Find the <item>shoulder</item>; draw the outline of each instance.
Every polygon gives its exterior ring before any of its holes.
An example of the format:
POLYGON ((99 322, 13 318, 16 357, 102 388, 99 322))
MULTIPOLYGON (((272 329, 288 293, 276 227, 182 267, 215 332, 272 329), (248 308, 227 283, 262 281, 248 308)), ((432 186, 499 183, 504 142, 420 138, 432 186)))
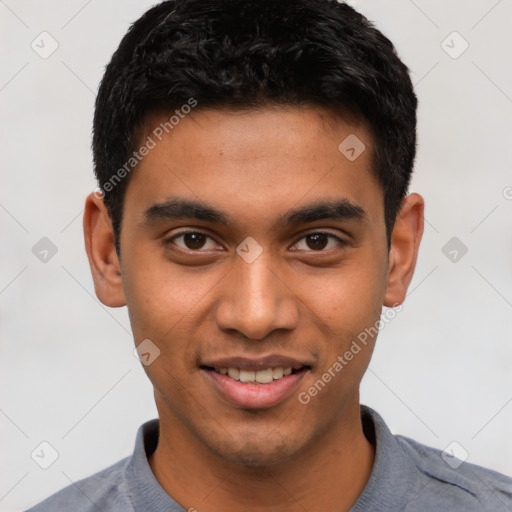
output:
POLYGON ((459 507, 455 510, 475 511, 479 510, 508 511, 512 510, 512 478, 486 468, 457 459, 452 452, 442 451, 422 444, 406 437, 397 435, 395 439, 417 473, 416 486, 410 500, 410 510, 423 510, 422 505, 428 502, 429 506, 450 507, 459 507))
POLYGON ((100 510, 106 512, 131 511, 132 509, 124 476, 124 468, 131 458, 127 457, 93 475, 73 483, 57 492, 25 512, 55 512, 72 510, 76 512, 96 512, 100 510))
POLYGON ((380 415, 366 406, 361 406, 363 429, 367 438, 376 447, 375 462, 370 478, 363 493, 353 508, 353 512, 378 512, 385 511, 424 512, 428 511, 473 512, 489 511, 496 512, 512 512, 512 479, 494 471, 456 459, 452 450, 443 452, 401 435, 393 435, 380 415))

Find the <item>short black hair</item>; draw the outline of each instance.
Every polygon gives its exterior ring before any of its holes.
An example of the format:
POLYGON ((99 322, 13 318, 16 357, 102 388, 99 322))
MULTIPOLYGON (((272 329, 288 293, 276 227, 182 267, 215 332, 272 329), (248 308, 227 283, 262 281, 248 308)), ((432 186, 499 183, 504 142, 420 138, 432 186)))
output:
MULTIPOLYGON (((384 192, 385 218, 388 241, 403 197, 407 194, 416 150, 416 98, 407 68, 399 58, 392 43, 362 15, 346 4, 330 0, 171 0, 155 5, 130 27, 108 65, 100 85, 95 108, 92 145, 95 173, 112 221, 118 254, 124 194, 131 173, 141 158, 141 142, 146 120, 151 113, 176 113, 181 117, 192 109, 258 109, 273 105, 324 107, 335 113, 344 112, 366 122, 374 141, 373 169, 384 192)), ((169 131, 176 122, 170 117, 164 130, 169 131)))

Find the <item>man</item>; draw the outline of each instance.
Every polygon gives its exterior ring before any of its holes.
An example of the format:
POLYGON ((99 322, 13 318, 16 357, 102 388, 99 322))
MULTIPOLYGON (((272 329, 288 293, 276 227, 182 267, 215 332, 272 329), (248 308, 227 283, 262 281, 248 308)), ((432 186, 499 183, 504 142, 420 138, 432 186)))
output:
POLYGON ((172 511, 226 512, 243 511, 349 511, 512 510, 512 479, 467 463, 452 469, 436 450, 391 433, 376 412, 359 404, 359 386, 375 345, 382 307, 400 307, 412 278, 423 228, 423 199, 417 194, 407 194, 415 153, 416 100, 407 70, 389 41, 348 5, 326 0, 243 1, 239 0, 177 0, 156 5, 132 26, 108 66, 98 94, 94 122, 93 152, 100 191, 87 197, 84 220, 86 246, 98 298, 111 308, 127 305, 138 353, 154 388, 159 417, 138 429, 134 455, 48 498, 31 510, 172 511))

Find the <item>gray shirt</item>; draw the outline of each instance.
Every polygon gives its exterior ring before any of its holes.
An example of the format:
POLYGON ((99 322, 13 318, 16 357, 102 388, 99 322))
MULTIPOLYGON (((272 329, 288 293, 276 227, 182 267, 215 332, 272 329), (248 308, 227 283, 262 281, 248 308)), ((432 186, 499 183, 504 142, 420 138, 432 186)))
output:
MULTIPOLYGON (((406 437, 392 435, 382 418, 370 408, 361 405, 361 412, 365 435, 376 447, 376 457, 368 483, 350 512, 417 512, 461 511, 512 512, 512 479, 495 472, 466 462, 462 463, 436 449, 428 447, 406 437)), ((93 475, 63 489, 26 512, 58 512, 62 511, 85 512, 181 512, 185 511, 162 488, 151 471, 147 458, 157 447, 159 432, 159 419, 154 419, 143 424, 137 431, 134 454, 93 475)))

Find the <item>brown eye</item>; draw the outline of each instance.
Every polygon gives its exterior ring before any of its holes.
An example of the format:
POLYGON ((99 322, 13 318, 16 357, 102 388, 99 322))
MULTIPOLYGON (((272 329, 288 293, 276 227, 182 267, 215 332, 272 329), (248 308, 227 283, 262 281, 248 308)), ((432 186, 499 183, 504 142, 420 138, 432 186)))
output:
POLYGON ((218 249, 219 247, 217 243, 209 236, 203 233, 190 231, 191 232, 183 232, 172 237, 165 243, 171 243, 182 249, 186 250, 202 252, 201 249, 206 250, 218 249))
POLYGON ((187 233, 183 235, 183 241, 185 245, 188 249, 201 249, 204 245, 207 237, 205 235, 198 233, 187 233))
POLYGON ((295 245, 293 250, 309 251, 326 252, 325 250, 333 249, 337 246, 340 248, 344 246, 344 241, 331 233, 323 232, 315 232, 303 236, 295 245))
POLYGON ((329 235, 322 233, 316 233, 314 234, 308 235, 304 238, 306 238, 306 242, 309 248, 313 250, 320 250, 324 249, 327 245, 329 240, 329 235))

